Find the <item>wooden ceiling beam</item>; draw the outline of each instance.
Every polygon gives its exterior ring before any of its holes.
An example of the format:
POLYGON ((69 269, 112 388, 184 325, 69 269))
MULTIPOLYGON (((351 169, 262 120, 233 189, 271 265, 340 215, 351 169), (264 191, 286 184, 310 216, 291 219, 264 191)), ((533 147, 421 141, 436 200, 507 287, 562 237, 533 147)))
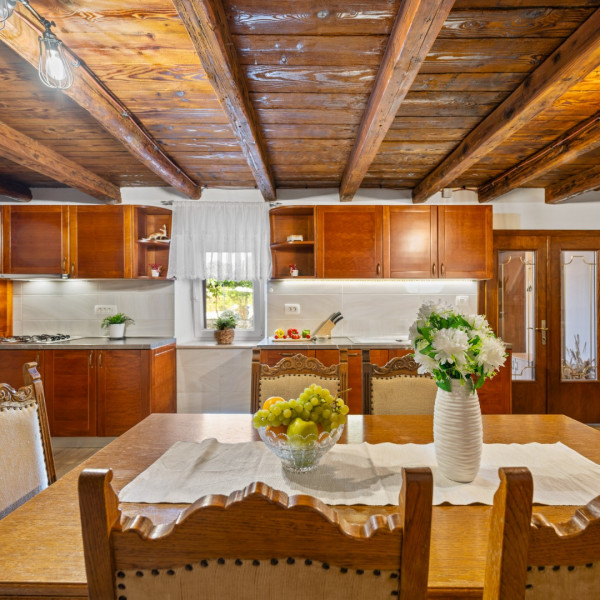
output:
POLYGON ((344 171, 340 187, 340 201, 351 201, 358 190, 386 135, 391 126, 398 111, 452 7, 454 0, 403 0, 398 12, 360 127, 352 150, 344 171))
POLYGON ((600 9, 598 9, 535 70, 522 82, 520 86, 470 133, 453 152, 416 186, 413 191, 413 203, 422 203, 435 193, 448 186, 470 167, 508 138, 538 114, 549 107, 566 91, 584 78, 600 64, 600 9))
MULTIPOLYGON (((62 91, 84 109, 134 156, 151 171, 172 187, 190 198, 197 199, 201 194, 201 187, 167 156, 158 143, 134 117, 131 113, 102 83, 85 64, 81 63, 73 68, 74 82, 71 87, 62 91)), ((0 39, 24 59, 37 68, 39 53, 38 38, 42 33, 38 26, 17 6, 15 12, 5 23, 4 29, 0 31, 0 39)), ((65 47, 65 51, 69 56, 69 49, 65 47)))
POLYGON ((579 156, 600 147, 600 111, 588 119, 580 123, 550 144, 540 150, 509 170, 485 183, 478 188, 479 202, 483 203, 491 201, 561 165, 572 161, 579 156))
POLYGON ((120 191, 118 187, 78 164, 64 157, 48 147, 10 127, 4 123, 0 122, 0 155, 27 168, 47 176, 59 182, 83 192, 107 203, 121 203, 120 191))
POLYGON ((548 204, 558 204, 585 192, 600 189, 600 166, 595 166, 589 169, 584 170, 571 177, 550 185, 545 190, 545 202, 548 204))
POLYGON ((246 82, 238 60, 235 47, 222 4, 219 0, 172 0, 188 32, 205 71, 218 97, 223 109, 228 116, 256 182, 265 200, 270 201, 276 199, 276 190, 266 148, 249 95, 246 82))
POLYGON ((32 193, 29 187, 13 180, 9 180, 5 178, 0 178, 0 196, 4 196, 13 201, 24 202, 28 202, 32 200, 32 193))

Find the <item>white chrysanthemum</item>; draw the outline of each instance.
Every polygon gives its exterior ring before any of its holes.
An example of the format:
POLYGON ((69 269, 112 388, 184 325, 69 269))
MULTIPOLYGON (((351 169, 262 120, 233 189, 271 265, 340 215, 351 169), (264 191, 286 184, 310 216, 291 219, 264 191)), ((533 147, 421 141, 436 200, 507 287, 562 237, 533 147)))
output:
POLYGON ((418 328, 422 327, 426 323, 422 319, 418 319, 410 326, 409 331, 409 340, 414 344, 417 339, 421 334, 418 332, 418 328))
POLYGON ((476 330, 486 330, 490 327, 484 315, 472 314, 470 315, 465 315, 464 317, 471 327, 476 330))
POLYGON ((434 313, 444 316, 455 311, 454 307, 450 305, 442 303, 438 303, 431 301, 429 301, 422 304, 419 310, 418 314, 418 318, 421 319, 426 320, 434 313))
POLYGON ((434 359, 428 356, 417 351, 415 351, 414 356, 415 361, 420 365, 418 370, 419 374, 432 374, 433 370, 439 368, 438 362, 434 359))
POLYGON ((435 358, 441 363, 446 363, 462 365, 466 362, 466 352, 469 347, 469 338, 466 332, 459 329, 442 329, 434 333, 432 345, 436 352, 435 358))
POLYGON ((488 372, 494 371, 504 364, 506 357, 504 356, 505 352, 505 344, 500 340, 491 336, 489 336, 482 339, 481 346, 478 357, 478 364, 483 366, 485 371, 488 372))

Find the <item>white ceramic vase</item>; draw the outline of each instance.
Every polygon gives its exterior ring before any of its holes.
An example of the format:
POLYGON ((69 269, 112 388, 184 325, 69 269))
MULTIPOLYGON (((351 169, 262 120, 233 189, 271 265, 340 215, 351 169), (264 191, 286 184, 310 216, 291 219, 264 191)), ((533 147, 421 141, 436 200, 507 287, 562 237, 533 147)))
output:
POLYGON ((481 412, 478 396, 472 385, 467 384, 461 385, 461 380, 451 380, 451 391, 447 392, 438 387, 435 404, 433 426, 435 454, 440 471, 447 478, 454 481, 465 483, 473 481, 477 474, 480 466, 483 441, 481 412))
POLYGON ((120 323, 116 324, 109 324, 108 329, 109 339, 121 339, 125 337, 124 335, 125 327, 125 323, 120 323))

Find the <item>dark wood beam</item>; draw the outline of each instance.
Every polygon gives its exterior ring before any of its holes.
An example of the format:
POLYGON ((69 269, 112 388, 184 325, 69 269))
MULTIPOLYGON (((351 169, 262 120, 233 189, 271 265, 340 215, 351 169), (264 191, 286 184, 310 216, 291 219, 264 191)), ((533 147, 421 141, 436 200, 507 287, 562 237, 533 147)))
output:
POLYGON ((0 178, 0 196, 4 196, 14 201, 24 202, 28 202, 32 200, 32 193, 30 188, 16 181, 4 178, 0 178))
POLYGON ((47 176, 61 183, 90 195, 104 202, 111 203, 121 202, 120 189, 115 185, 76 163, 59 154, 50 148, 8 126, 0 121, 0 155, 27 168, 47 176))
POLYGON ((276 200, 276 191, 266 148, 249 95, 245 79, 239 64, 234 43, 229 28, 221 0, 172 0, 188 32, 205 71, 217 95, 223 109, 228 116, 256 182, 266 201, 276 200))
POLYGON ((532 73, 522 82, 520 86, 468 135, 453 152, 416 186, 413 191, 413 203, 424 203, 431 195, 448 186, 470 167, 495 148, 538 114, 548 108, 565 92, 586 76, 600 64, 600 9, 598 9, 532 73))
POLYGON ((581 171, 576 175, 558 182, 546 187, 545 192, 545 202, 549 204, 558 204, 585 192, 595 190, 600 188, 600 166, 596 166, 589 169, 581 171))
POLYGON ((454 0, 403 0, 398 12, 375 83, 352 150, 344 171, 340 187, 340 201, 350 201, 356 193, 379 149, 381 144, 394 120, 397 112, 421 67, 424 60, 451 10, 454 0))
POLYGON ((478 190, 479 202, 488 202, 561 165, 570 162, 579 156, 600 146, 600 112, 574 127, 562 136, 501 175, 480 186, 478 190))
MULTIPOLYGON (((106 87, 84 63, 74 68, 74 83, 70 88, 62 91, 83 108, 133 155, 150 170, 175 189, 191 198, 198 199, 201 194, 201 187, 194 181, 175 163, 167 156, 158 143, 135 118, 132 114, 106 87)), ((16 11, 5 23, 4 29, 0 31, 0 40, 31 64, 37 68, 39 53, 38 37, 43 33, 27 14, 19 12, 22 8, 18 5, 16 11)))

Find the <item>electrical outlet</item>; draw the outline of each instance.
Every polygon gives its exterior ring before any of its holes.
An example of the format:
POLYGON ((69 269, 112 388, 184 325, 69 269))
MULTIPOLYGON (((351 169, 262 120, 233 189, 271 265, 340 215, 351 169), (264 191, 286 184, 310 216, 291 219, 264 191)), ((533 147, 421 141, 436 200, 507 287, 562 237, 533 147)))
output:
POLYGON ((301 310, 299 304, 284 304, 284 310, 285 314, 292 314, 296 315, 300 314, 301 310))
POLYGON ((112 315, 117 313, 117 305, 95 305, 94 310, 94 315, 105 316, 112 315))
POLYGON ((461 295, 457 295, 455 299, 455 303, 457 307, 459 306, 463 306, 467 304, 469 299, 468 296, 461 295))

